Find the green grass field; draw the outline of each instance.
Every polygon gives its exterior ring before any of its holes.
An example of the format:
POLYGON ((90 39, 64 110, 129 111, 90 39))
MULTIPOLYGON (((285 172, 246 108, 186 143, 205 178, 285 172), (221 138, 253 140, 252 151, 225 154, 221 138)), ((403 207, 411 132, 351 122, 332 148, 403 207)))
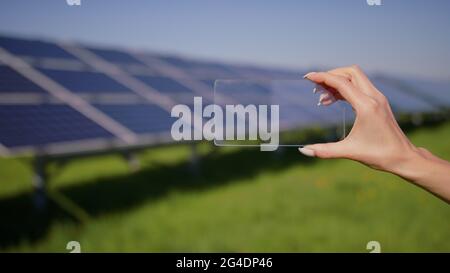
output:
MULTIPOLYGON (((53 164, 49 167, 51 192, 56 196, 62 194, 76 203, 89 214, 89 219, 82 223, 75 220, 54 203, 46 212, 34 211, 31 200, 31 172, 29 159, 0 159, 0 246, 2 251, 65 252, 66 242, 73 240, 79 241, 83 252, 114 251, 137 252, 210 252, 366 252, 367 241, 380 241, 382 252, 450 252, 450 206, 420 189, 392 175, 374 171, 357 163, 344 160, 322 161, 301 156, 294 148, 277 153, 262 153, 257 149, 218 148, 205 144, 200 146, 202 155, 197 172, 189 166, 189 146, 176 146, 150 149, 139 154, 143 169, 132 173, 123 159, 116 154, 75 160, 61 166, 53 164)), ((436 127, 419 129, 409 134, 414 144, 426 147, 439 156, 450 161, 450 123, 436 127)))

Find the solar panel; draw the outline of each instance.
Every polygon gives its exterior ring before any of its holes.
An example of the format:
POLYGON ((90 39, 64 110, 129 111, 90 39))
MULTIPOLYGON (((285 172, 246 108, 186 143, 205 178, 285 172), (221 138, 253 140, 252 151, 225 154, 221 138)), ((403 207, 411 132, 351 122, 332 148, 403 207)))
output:
POLYGON ((128 88, 117 82, 104 74, 96 72, 80 71, 67 71, 48 69, 40 69, 40 71, 70 90, 74 92, 98 93, 111 92, 131 92, 128 88))
POLYGON ((446 107, 450 107, 450 82, 437 80, 435 81, 416 79, 404 79, 403 81, 412 87, 416 91, 421 94, 427 97, 426 99, 431 100, 433 104, 446 107))
POLYGON ((192 90, 184 86, 172 79, 167 77, 155 76, 138 76, 140 77, 136 77, 141 80, 150 86, 163 93, 182 93, 182 92, 186 93, 193 94, 192 90))
POLYGON ((71 141, 98 138, 112 138, 110 133, 69 106, 53 104, 40 104, 38 105, 0 105, 0 143, 9 148, 21 146, 36 146, 67 141, 71 141))
POLYGON ((169 113, 155 105, 145 104, 122 105, 120 104, 111 105, 99 104, 93 105, 136 133, 140 134, 149 133, 170 132, 171 126, 174 120, 171 118, 169 113))
MULTIPOLYGON (((142 81, 149 86, 155 89, 174 100, 176 103, 191 104, 195 95, 193 91, 175 80, 167 77, 155 76, 138 76, 137 78, 142 81)), ((205 102, 209 102, 208 101, 205 97, 205 102)), ((211 92, 212 95, 212 89, 211 92)))
POLYGON ((185 73, 191 77, 197 79, 233 79, 242 78, 242 75, 237 71, 231 67, 223 64, 217 63, 212 63, 195 61, 185 60, 180 58, 170 57, 165 56, 160 58, 161 60, 166 62, 179 68, 184 70, 185 73))
POLYGON ((47 92, 15 71, 9 67, 0 65, 0 93, 9 93, 11 92, 16 93, 21 92, 34 93, 47 94, 47 92))
POLYGON ((190 69, 195 67, 195 65, 193 62, 180 58, 169 56, 161 56, 160 59, 164 61, 182 69, 190 69))
POLYGON ((104 59, 110 62, 117 64, 130 64, 145 65, 140 61, 136 59, 136 58, 124 51, 122 51, 111 49, 104 49, 90 48, 86 48, 89 50, 104 59))
POLYGON ((203 79, 199 81, 203 82, 205 85, 206 85, 212 88, 212 89, 214 88, 214 84, 216 79, 203 79))
POLYGON ((295 72, 285 70, 277 69, 270 69, 252 66, 230 66, 234 71, 244 78, 255 79, 268 80, 272 79, 279 80, 297 80, 302 79, 303 74, 299 72, 293 73, 295 72))
POLYGON ((35 41, 4 37, 0 37, 0 47, 4 48, 10 52, 16 55, 22 56, 39 57, 64 58, 65 59, 76 59, 75 57, 67 52, 56 45, 51 43, 40 41, 35 41))
POLYGON ((113 64, 117 67, 131 75, 156 75, 160 74, 157 68, 148 65, 140 60, 132 54, 128 52, 115 49, 94 48, 90 47, 85 49, 96 55, 98 57, 109 63, 113 64))
MULTIPOLYGON (((273 96, 273 92, 270 81, 266 82, 241 80, 218 80, 216 84, 221 85, 220 88, 216 88, 215 95, 221 95, 225 98, 231 98, 244 105, 251 104, 271 104, 273 96)), ((214 100, 220 104, 226 104, 226 102, 223 103, 217 98, 214 100)))
POLYGON ((280 110, 280 120, 286 128, 290 128, 310 126, 317 124, 323 125, 338 124, 343 120, 342 109, 336 105, 324 107, 319 107, 317 104, 319 96, 312 93, 312 88, 314 87, 309 81, 301 80, 282 80, 278 81, 273 81, 272 94, 272 103, 283 106, 280 110))
POLYGON ((407 94, 408 90, 400 90, 400 88, 392 85, 393 84, 381 79, 373 79, 374 84, 388 99, 394 112, 423 112, 432 110, 433 106, 429 104, 425 101, 417 97, 413 94, 407 94))
POLYGON ((245 78, 254 79, 301 79, 302 74, 293 72, 288 70, 276 69, 271 69, 252 66, 232 65, 217 63, 195 61, 174 57, 164 56, 159 58, 163 61, 184 70, 190 77, 202 80, 229 79, 241 79, 245 78))

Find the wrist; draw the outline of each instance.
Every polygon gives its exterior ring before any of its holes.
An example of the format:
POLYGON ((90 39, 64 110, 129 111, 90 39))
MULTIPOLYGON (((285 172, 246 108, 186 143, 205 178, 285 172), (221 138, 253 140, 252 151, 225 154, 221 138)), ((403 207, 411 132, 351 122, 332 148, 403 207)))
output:
POLYGON ((450 163, 436 157, 427 151, 421 148, 415 148, 413 152, 405 155, 404 159, 397 164, 393 164, 397 167, 391 172, 402 177, 434 194, 450 204, 450 163))
POLYGON ((414 147, 414 148, 409 151, 404 153, 398 161, 394 163, 390 172, 399 176, 405 179, 418 184, 427 173, 427 169, 429 172, 429 167, 428 167, 430 159, 426 156, 418 149, 414 147))

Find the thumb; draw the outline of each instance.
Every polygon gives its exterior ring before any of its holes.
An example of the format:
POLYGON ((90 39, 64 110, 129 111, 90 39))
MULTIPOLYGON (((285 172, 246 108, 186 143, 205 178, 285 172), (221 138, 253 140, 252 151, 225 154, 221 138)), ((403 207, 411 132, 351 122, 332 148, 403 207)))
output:
POLYGON ((341 158, 346 157, 346 154, 348 154, 348 149, 345 147, 344 142, 340 141, 341 142, 329 143, 317 144, 309 145, 299 148, 299 151, 303 154, 310 157, 329 158, 341 158))

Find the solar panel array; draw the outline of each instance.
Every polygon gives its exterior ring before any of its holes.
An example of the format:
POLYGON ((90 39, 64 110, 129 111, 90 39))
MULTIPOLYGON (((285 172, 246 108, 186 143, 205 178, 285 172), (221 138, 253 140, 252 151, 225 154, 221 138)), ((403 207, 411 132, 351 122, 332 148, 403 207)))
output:
MULTIPOLYGON (((0 36, 0 153, 11 154, 26 152, 43 153, 67 152, 88 149, 101 149, 119 145, 131 145, 154 144, 171 141, 169 133, 174 119, 170 117, 170 107, 177 103, 192 104, 194 95, 202 96, 205 104, 213 102, 213 84, 216 79, 239 79, 243 78, 262 79, 298 79, 302 74, 286 70, 234 65, 200 61, 171 56, 150 54, 119 49, 111 49, 88 47, 81 45, 57 43, 0 36)), ((450 105, 450 83, 414 80, 410 82, 403 79, 384 78, 376 78, 375 84, 383 90, 397 112, 428 112, 450 105)), ((300 119, 291 118, 286 127, 305 126, 317 118, 306 114, 300 119)))

